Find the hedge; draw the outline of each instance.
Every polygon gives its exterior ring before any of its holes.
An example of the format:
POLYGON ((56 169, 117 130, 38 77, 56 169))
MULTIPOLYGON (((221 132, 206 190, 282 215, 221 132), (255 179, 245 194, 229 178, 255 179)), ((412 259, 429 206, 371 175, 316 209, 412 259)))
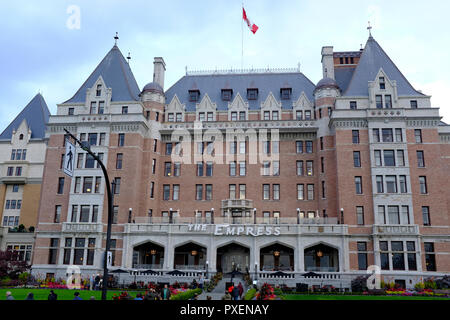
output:
POLYGON ((252 289, 249 289, 246 293, 244 297, 244 300, 252 300, 256 294, 257 290, 254 288, 250 288, 252 289))
POLYGON ((170 300, 188 300, 192 298, 196 294, 200 295, 202 293, 202 289, 198 288, 194 289, 188 290, 187 291, 178 293, 179 294, 173 295, 170 298, 170 300))

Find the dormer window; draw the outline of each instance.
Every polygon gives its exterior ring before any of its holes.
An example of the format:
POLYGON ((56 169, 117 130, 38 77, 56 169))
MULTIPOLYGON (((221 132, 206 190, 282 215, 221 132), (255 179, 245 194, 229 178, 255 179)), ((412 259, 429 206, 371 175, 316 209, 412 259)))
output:
POLYGON ((168 113, 168 122, 173 122, 174 120, 174 114, 172 113, 168 113))
POLYGON ((191 90, 187 91, 189 92, 189 101, 191 102, 195 102, 199 100, 200 92, 199 90, 191 90))
POLYGON ((231 101, 232 94, 232 90, 230 89, 222 89, 221 92, 222 100, 225 101, 231 101))
POLYGON ((239 114, 239 120, 241 121, 245 121, 246 119, 246 112, 244 111, 240 111, 239 114))
POLYGON ((199 119, 197 120, 201 121, 205 121, 205 113, 203 112, 199 112, 199 119))
POLYGON ((286 100, 290 99, 292 91, 292 88, 282 88, 281 87, 280 92, 281 99, 286 100))
POLYGON ((68 115, 74 115, 74 108, 68 108, 68 115))
POLYGON ((272 120, 279 120, 279 115, 278 111, 273 111, 272 114, 272 120))
POLYGON ((247 89, 247 99, 250 100, 257 100, 258 98, 258 89, 254 88, 255 89, 247 89))
POLYGON ((100 84, 98 84, 97 87, 96 92, 96 96, 101 96, 102 85, 100 84))
POLYGON ((380 89, 385 89, 385 78, 383 77, 379 77, 379 85, 380 89))
MULTIPOLYGON (((122 114, 128 114, 128 106, 122 106, 122 114)), ((99 110, 100 112, 100 109, 99 110)))
POLYGON ((350 109, 352 110, 356 110, 357 108, 357 101, 350 101, 350 109))
POLYGON ((385 95, 385 107, 388 108, 392 108, 392 100, 391 95, 385 95))
POLYGON ((413 109, 417 109, 418 107, 417 100, 411 100, 410 103, 411 108, 413 109))
POLYGON ((176 122, 182 122, 182 113, 176 113, 176 122))
POLYGON ((98 112, 98 114, 104 114, 104 106, 105 102, 103 101, 99 101, 98 112))

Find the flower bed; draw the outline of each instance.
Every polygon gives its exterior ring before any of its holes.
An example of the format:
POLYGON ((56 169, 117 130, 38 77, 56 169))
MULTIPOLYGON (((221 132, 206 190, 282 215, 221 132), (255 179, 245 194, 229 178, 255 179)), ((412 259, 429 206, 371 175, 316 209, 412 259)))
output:
POLYGON ((264 283, 260 290, 256 293, 255 298, 257 300, 275 300, 277 297, 274 292, 274 288, 270 285, 266 283, 264 283))

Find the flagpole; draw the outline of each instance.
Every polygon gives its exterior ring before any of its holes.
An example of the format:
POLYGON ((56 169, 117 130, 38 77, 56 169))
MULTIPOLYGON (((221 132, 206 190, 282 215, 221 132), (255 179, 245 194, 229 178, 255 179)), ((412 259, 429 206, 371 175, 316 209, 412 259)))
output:
MULTIPOLYGON (((241 47, 241 71, 242 73, 243 65, 243 17, 242 15, 241 24, 241 42, 242 40, 241 47)), ((242 7, 241 14, 243 14, 244 7, 243 6, 243 0, 242 3, 242 7)))

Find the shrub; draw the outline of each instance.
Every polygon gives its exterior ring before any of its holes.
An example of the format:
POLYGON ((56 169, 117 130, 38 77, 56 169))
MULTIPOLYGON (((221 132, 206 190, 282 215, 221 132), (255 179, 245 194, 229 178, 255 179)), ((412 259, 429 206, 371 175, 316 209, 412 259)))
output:
POLYGON ((429 281, 425 281, 424 284, 425 289, 437 289, 437 285, 435 281, 431 280, 427 280, 429 281))
POLYGON ((188 290, 187 291, 178 293, 179 294, 172 295, 170 298, 170 300, 188 300, 192 298, 196 294, 200 294, 202 293, 202 289, 198 288, 194 289, 188 290))
POLYGON ((27 272, 24 272, 20 274, 18 278, 21 283, 25 284, 27 283, 30 276, 31 275, 27 272))
POLYGON ((424 290, 425 286, 423 282, 419 282, 415 284, 414 289, 419 292, 422 292, 424 290))
POLYGON ((255 297, 257 290, 254 288, 252 288, 248 290, 244 296, 244 300, 251 300, 255 297))
POLYGON ((367 280, 369 276, 361 276, 354 278, 351 282, 352 293, 353 292, 360 292, 367 291, 367 280))

